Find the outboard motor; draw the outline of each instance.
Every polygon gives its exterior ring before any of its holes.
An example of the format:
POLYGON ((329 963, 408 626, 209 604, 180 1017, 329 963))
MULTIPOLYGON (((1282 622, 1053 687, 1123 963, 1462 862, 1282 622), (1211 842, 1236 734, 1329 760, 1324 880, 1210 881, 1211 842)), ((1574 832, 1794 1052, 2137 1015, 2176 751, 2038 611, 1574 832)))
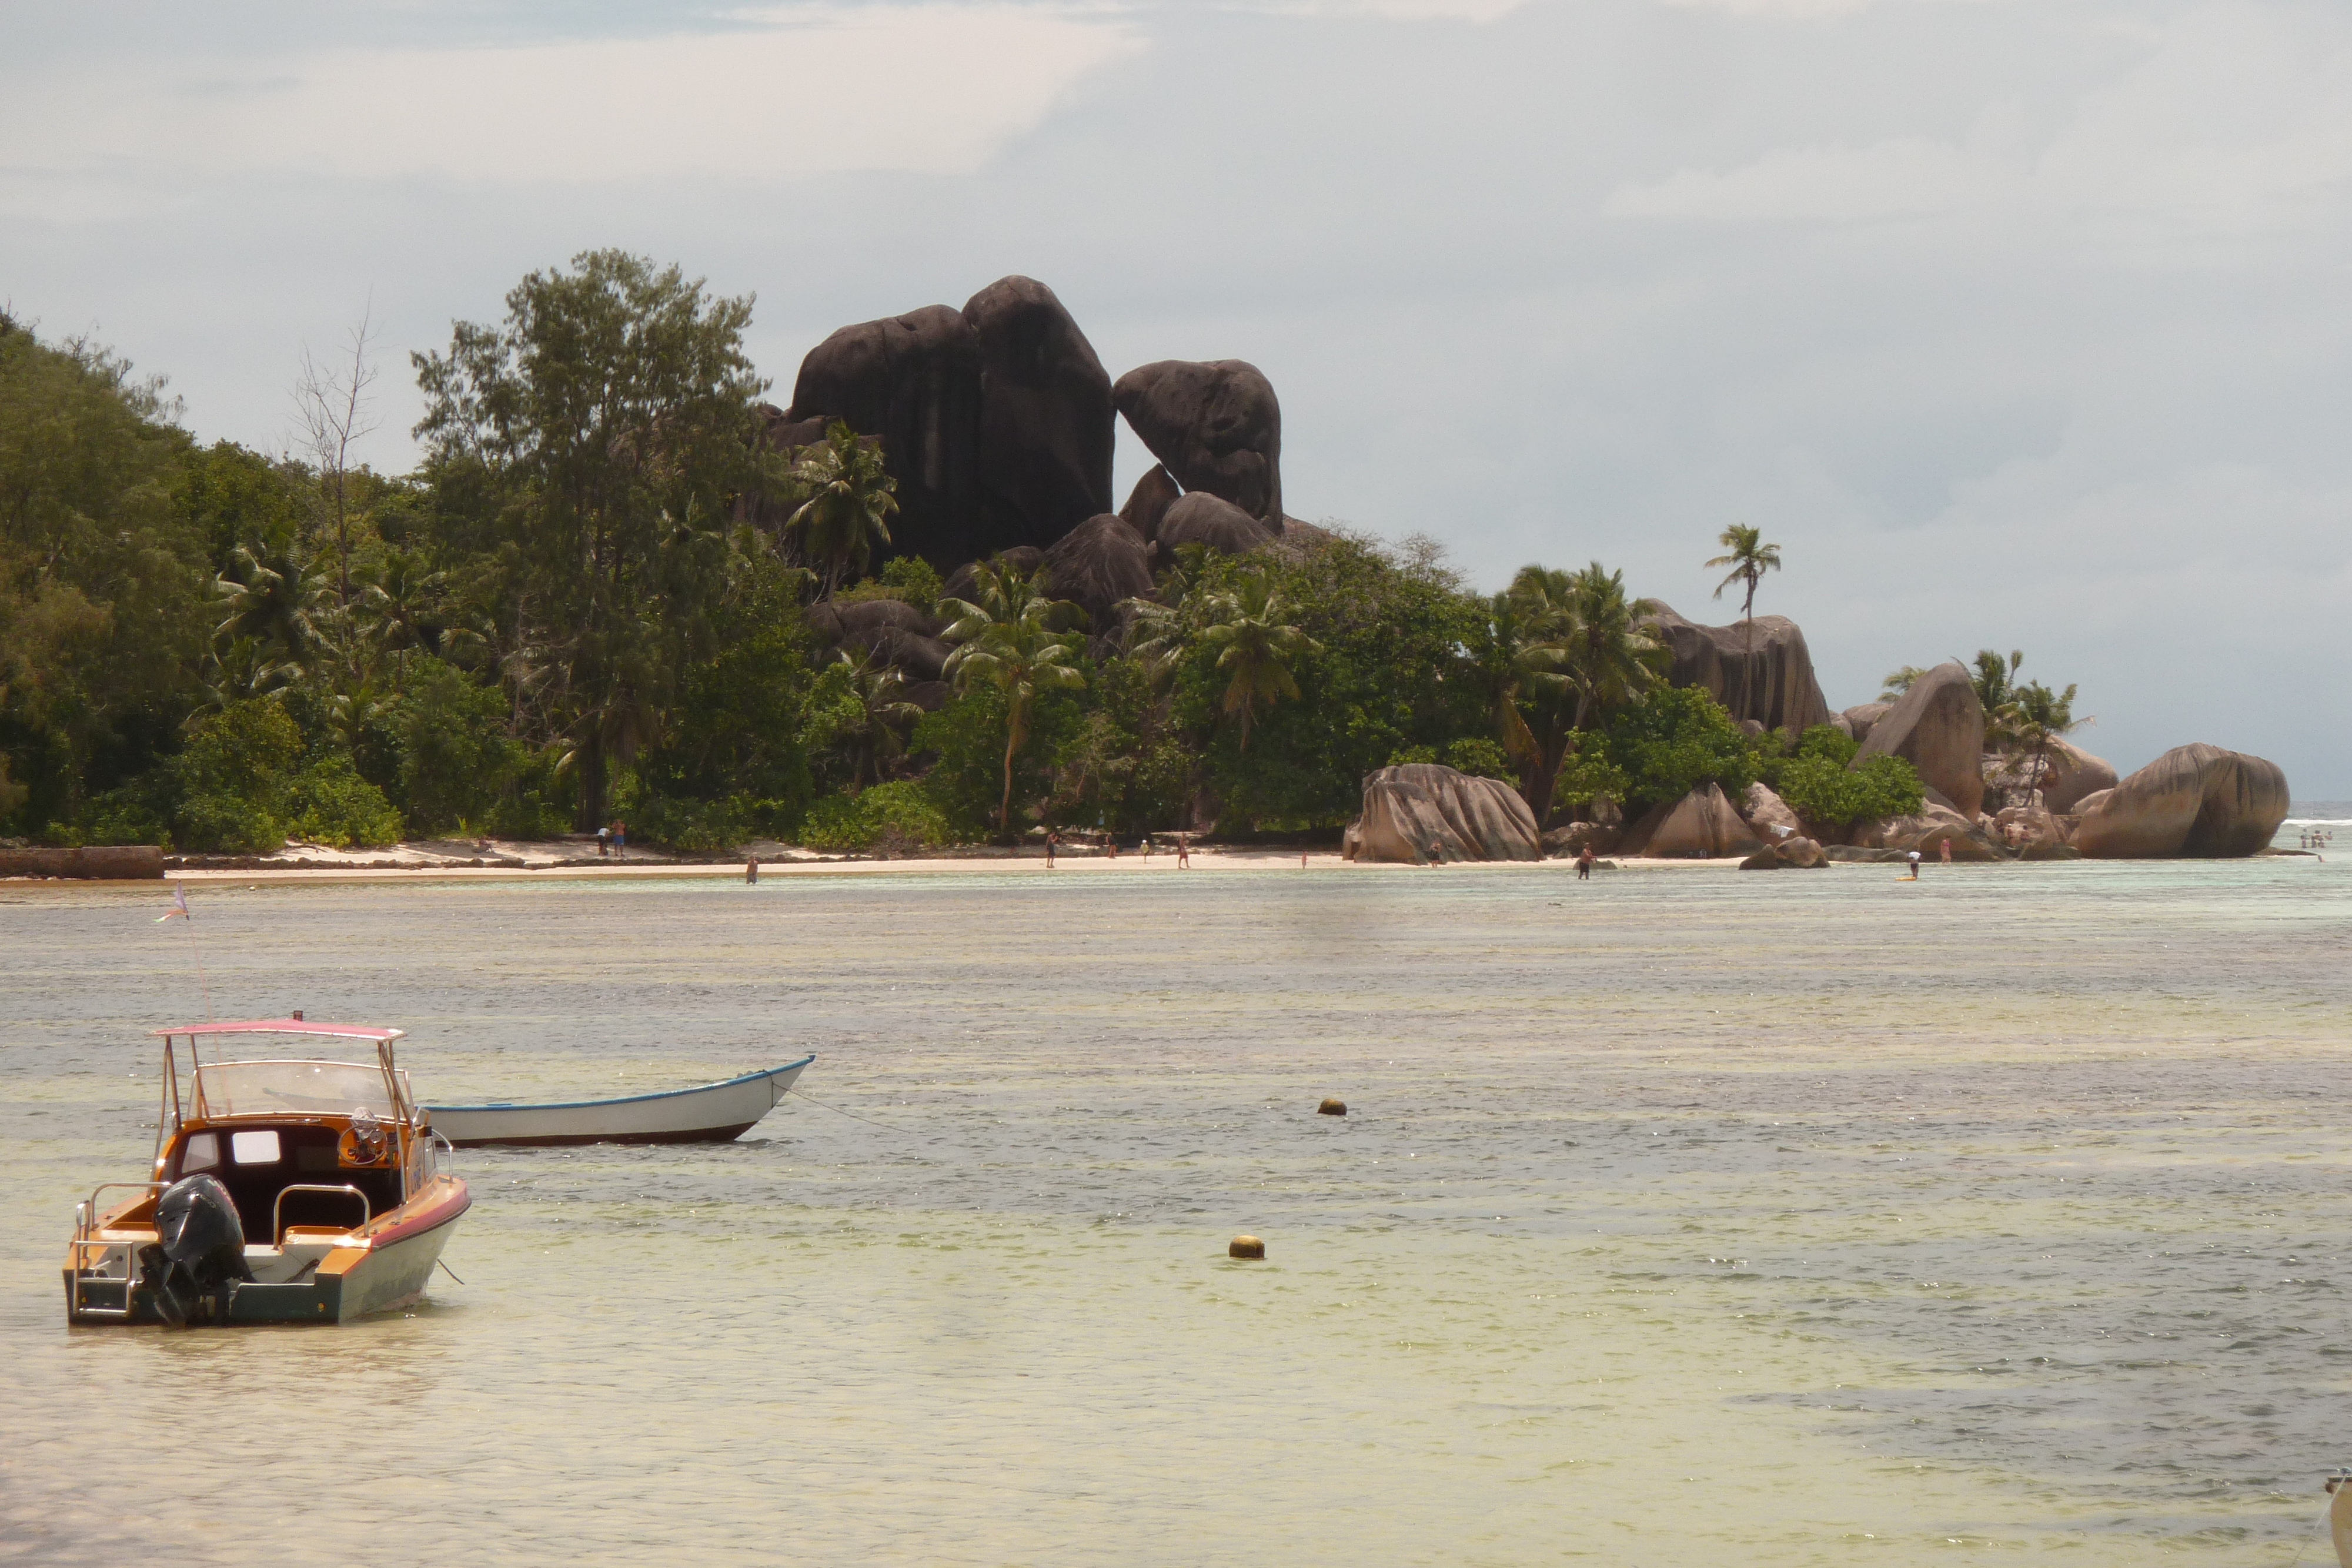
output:
POLYGON ((183 1179, 165 1190, 157 1202, 156 1222, 159 1242, 140 1249, 141 1273, 161 1315, 174 1326, 217 1321, 226 1312, 232 1285, 254 1278, 244 1257, 245 1238, 233 1198, 220 1181, 211 1175, 196 1175, 183 1179))

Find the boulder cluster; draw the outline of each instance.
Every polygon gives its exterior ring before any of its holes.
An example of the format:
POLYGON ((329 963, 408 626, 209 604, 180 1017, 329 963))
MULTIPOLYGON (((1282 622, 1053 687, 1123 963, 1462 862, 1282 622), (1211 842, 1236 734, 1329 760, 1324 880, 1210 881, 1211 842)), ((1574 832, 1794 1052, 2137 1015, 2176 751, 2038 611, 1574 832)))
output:
POLYGON ((1754 628, 1697 626, 1662 608, 1651 622, 1673 653, 1672 684, 1706 687, 1752 732, 1830 723, 1858 741, 1855 766, 1882 754, 1908 761, 1922 781, 1924 800, 1916 813, 1847 823, 1809 822, 1762 782, 1735 800, 1712 782, 1623 821, 1610 810, 1538 836, 1531 816, 1506 827, 1500 808, 1480 805, 1489 830, 1432 839, 1427 826, 1460 818, 1466 801, 1518 796, 1506 785, 1430 766, 1384 768, 1366 779, 1363 816, 1348 831, 1350 858, 1415 862, 1458 858, 1517 859, 1593 852, 1657 858, 1737 859, 1745 869, 1816 868, 1841 860, 1905 860, 1911 854, 1974 862, 2084 858, 2217 858, 2252 855, 2267 846, 2290 808, 2287 782, 2275 763, 2201 743, 2178 747, 2120 781, 2112 765, 2057 737, 2041 754, 1987 750, 1987 717, 1967 668, 1952 661, 1923 674, 1898 700, 1863 705, 1832 716, 1821 695, 1801 630, 1781 617, 1759 617, 1754 628))
POLYGON ((839 329, 806 354, 787 409, 760 408, 766 440, 784 453, 818 444, 835 420, 877 443, 898 497, 889 554, 920 556, 943 575, 1000 554, 1051 569, 1053 590, 1100 619, 1116 603, 1150 591, 1155 558, 1188 542, 1238 555, 1314 532, 1282 512, 1279 403, 1270 382, 1248 362, 1162 361, 1136 367, 1113 382, 1076 321, 1047 285, 1016 275, 987 286, 959 308, 940 305, 839 329), (1111 508, 1115 422, 1121 417, 1158 461, 1116 513, 1111 508))

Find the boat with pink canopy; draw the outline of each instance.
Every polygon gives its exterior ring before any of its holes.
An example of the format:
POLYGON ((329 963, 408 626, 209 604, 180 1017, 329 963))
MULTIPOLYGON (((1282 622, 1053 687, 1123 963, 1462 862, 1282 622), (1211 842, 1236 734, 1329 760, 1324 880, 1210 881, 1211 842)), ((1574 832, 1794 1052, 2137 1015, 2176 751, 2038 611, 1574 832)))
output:
POLYGON ((100 1184, 78 1208, 63 1270, 69 1322, 339 1322, 415 1302, 470 1199, 446 1138, 434 1132, 394 1053, 404 1030, 294 1018, 193 1025, 153 1031, 163 1043, 159 1113, 152 1168, 146 1179, 100 1184), (293 1041, 310 1050, 370 1047, 373 1061, 263 1053, 293 1041))

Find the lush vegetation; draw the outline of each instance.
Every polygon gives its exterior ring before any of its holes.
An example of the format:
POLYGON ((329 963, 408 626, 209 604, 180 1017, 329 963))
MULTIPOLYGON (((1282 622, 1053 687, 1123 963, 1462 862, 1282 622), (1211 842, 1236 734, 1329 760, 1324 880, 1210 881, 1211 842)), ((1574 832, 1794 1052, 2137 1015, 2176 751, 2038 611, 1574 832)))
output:
MULTIPOLYGON (((1513 782, 1546 822, 1605 800, 1632 812, 1712 780, 1736 792, 1760 777, 1824 822, 1916 807, 1916 781, 1900 762, 1849 770, 1835 731, 1753 740, 1704 692, 1669 688, 1643 601, 1605 567, 1524 569, 1500 595, 1474 594, 1426 539, 1396 547, 1341 531, 1308 548, 1236 559, 1190 548, 1162 561, 1154 592, 1091 623, 1044 579, 991 561, 951 598, 937 564, 888 554, 895 496, 874 445, 841 428, 790 462, 761 442, 751 406, 763 387, 742 350, 751 306, 632 256, 601 251, 521 280, 495 325, 458 324, 446 350, 412 357, 426 404, 418 471, 383 476, 348 460, 370 376, 362 329, 347 369, 303 376, 315 440, 300 457, 194 443, 160 386, 88 342, 47 340, 0 319, 0 833, 52 842, 152 841, 195 851, 264 852, 290 840, 362 847, 445 834, 541 837, 626 819, 638 839, 717 852, 767 835, 842 851, 895 853, 1058 827, 1135 833, 1190 825, 1236 833, 1330 832, 1357 810, 1364 774, 1393 763, 1433 760, 1513 782), (888 662, 827 646, 812 624, 883 598, 910 605, 952 646, 944 685, 919 688, 888 662)), ((1777 553, 1748 538, 1726 559, 1750 592, 1777 553)), ((2071 722, 2061 702, 2031 710, 2043 743, 2071 722)))

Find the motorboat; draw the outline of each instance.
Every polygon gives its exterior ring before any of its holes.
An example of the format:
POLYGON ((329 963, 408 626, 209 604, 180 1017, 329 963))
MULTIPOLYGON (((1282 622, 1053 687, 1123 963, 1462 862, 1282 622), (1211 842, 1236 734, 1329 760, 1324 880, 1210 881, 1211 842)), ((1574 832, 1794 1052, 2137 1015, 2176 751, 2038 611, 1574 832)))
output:
POLYGON ((100 1184, 78 1208, 63 1271, 70 1322, 337 1323, 416 1302, 470 1198, 446 1138, 434 1132, 394 1053, 401 1030, 305 1021, 296 1018, 205 1024, 153 1031, 163 1041, 162 1084, 152 1168, 147 1180, 100 1184), (261 1056, 259 1051, 291 1040, 311 1050, 373 1046, 373 1062, 261 1056))
POLYGON ((776 1105, 814 1059, 813 1054, 785 1065, 696 1087, 621 1098, 544 1103, 494 1103, 426 1107, 434 1128, 457 1146, 729 1142, 745 1133, 776 1105))

